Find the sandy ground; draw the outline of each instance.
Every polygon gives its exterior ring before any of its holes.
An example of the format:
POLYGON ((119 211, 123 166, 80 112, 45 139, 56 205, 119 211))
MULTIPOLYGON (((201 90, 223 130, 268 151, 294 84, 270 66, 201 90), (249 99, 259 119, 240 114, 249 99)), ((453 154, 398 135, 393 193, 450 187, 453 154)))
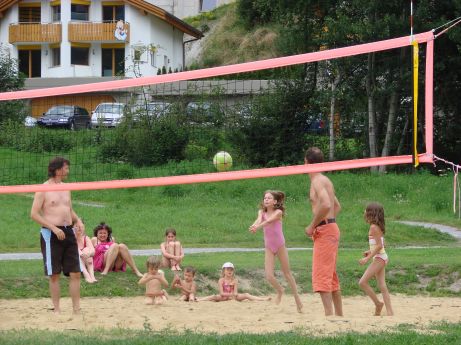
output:
POLYGON ((120 328, 161 330, 171 328, 181 331, 188 329, 200 332, 232 333, 240 331, 252 333, 261 333, 296 330, 320 335, 351 331, 363 332, 389 330, 401 324, 409 324, 418 329, 423 329, 432 322, 461 322, 461 298, 434 298, 415 296, 410 297, 401 295, 391 296, 396 316, 372 316, 373 306, 366 297, 348 297, 343 299, 345 317, 324 317, 319 296, 310 294, 301 296, 304 306, 304 314, 296 313, 294 301, 291 296, 285 296, 280 305, 276 305, 272 302, 202 302, 192 303, 180 302, 172 298, 165 305, 151 306, 144 305, 144 297, 124 298, 83 298, 81 302, 82 315, 72 316, 70 299, 62 298, 62 313, 56 316, 50 309, 52 302, 48 299, 0 300, 0 330, 6 330, 27 328, 57 330, 90 330, 94 328, 120 328))

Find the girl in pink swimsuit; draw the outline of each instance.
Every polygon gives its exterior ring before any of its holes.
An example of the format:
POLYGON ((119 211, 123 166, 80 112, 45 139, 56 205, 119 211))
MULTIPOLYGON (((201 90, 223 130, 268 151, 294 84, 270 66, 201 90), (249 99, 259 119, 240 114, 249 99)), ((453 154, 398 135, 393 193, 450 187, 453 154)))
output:
POLYGON ((263 228, 264 233, 265 251, 265 274, 268 281, 274 288, 277 292, 276 304, 280 303, 284 290, 284 288, 279 284, 274 275, 275 257, 279 259, 282 271, 293 293, 297 307, 298 312, 302 312, 302 304, 298 294, 295 280, 291 272, 289 263, 288 252, 285 246, 285 241, 282 229, 282 221, 285 211, 284 201, 286 195, 280 191, 272 191, 270 190, 265 192, 260 207, 257 218, 253 224, 249 228, 249 232, 256 233, 258 228, 263 228))
POLYGON ((219 294, 205 297, 197 299, 199 301, 212 301, 217 302, 233 300, 240 301, 248 300, 253 301, 266 301, 270 300, 270 297, 261 297, 252 295, 248 293, 238 293, 238 281, 235 276, 234 265, 230 262, 223 263, 221 277, 218 282, 219 290, 219 294))
POLYGON ((360 287, 371 299, 375 305, 375 310, 374 315, 379 317, 384 306, 386 307, 387 315, 393 315, 390 296, 385 280, 385 267, 388 262, 388 257, 385 251, 384 246, 385 221, 384 216, 384 210, 382 205, 377 202, 368 204, 364 213, 364 219, 370 225, 369 232, 369 249, 363 253, 364 257, 359 260, 359 265, 365 265, 369 260, 373 260, 367 268, 359 282, 360 287), (375 276, 384 301, 380 301, 375 293, 368 283, 375 276))

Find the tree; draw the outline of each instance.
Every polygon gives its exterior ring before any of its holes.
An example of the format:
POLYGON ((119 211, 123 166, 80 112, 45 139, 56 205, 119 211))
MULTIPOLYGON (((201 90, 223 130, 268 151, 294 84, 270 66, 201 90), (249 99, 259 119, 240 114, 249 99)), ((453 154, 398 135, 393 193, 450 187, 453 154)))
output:
MULTIPOLYGON (((18 72, 17 61, 9 56, 8 52, 0 43, 0 92, 18 91, 24 88, 24 76, 18 72)), ((0 102, 0 123, 10 119, 17 121, 22 121, 26 114, 25 101, 12 101, 0 102)))

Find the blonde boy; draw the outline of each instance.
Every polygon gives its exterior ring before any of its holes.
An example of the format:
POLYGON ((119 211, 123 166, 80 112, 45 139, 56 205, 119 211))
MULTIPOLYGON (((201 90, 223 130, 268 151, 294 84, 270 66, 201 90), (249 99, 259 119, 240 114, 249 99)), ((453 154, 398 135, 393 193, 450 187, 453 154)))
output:
POLYGON ((161 262, 161 258, 154 256, 152 256, 147 259, 146 265, 148 272, 139 280, 138 284, 142 285, 146 285, 146 292, 145 294, 146 298, 145 302, 147 305, 158 304, 163 304, 167 299, 168 295, 165 290, 162 289, 162 286, 167 288, 168 283, 164 276, 164 272, 159 269, 161 262))

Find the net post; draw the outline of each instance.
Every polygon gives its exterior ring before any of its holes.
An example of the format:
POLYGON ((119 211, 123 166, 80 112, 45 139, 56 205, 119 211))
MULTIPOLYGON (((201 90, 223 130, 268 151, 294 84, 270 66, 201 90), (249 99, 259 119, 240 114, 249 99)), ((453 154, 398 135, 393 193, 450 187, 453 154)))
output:
POLYGON ((427 41, 426 54, 426 60, 425 83, 425 121, 426 125, 425 127, 426 153, 431 156, 433 155, 433 69, 434 39, 432 39, 427 41))

